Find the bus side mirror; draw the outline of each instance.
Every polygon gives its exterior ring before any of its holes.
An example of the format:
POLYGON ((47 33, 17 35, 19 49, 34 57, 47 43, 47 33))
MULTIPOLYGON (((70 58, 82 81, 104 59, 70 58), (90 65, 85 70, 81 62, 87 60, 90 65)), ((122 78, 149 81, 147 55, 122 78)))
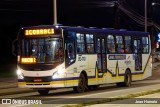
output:
POLYGON ((17 48, 17 43, 18 39, 15 39, 12 43, 12 54, 15 56, 17 56, 17 49, 16 46, 17 48))

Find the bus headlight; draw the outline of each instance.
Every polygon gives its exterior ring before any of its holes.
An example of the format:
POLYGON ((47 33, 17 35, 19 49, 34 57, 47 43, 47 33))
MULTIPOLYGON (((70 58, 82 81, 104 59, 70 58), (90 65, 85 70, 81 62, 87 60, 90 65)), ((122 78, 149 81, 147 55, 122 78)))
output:
POLYGON ((22 73, 22 71, 18 69, 17 71, 17 75, 21 75, 22 73))
POLYGON ((24 79, 24 77, 22 71, 18 69, 17 71, 17 75, 19 79, 24 79))

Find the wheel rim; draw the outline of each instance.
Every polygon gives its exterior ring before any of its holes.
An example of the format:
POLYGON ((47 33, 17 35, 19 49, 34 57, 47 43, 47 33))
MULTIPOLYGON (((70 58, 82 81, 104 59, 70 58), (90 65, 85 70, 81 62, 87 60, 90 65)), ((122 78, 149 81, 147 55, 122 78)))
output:
POLYGON ((85 80, 82 76, 79 80, 78 90, 79 89, 82 93, 84 91, 85 87, 85 80))
POLYGON ((131 77, 128 73, 126 76, 127 85, 130 86, 131 84, 131 77))

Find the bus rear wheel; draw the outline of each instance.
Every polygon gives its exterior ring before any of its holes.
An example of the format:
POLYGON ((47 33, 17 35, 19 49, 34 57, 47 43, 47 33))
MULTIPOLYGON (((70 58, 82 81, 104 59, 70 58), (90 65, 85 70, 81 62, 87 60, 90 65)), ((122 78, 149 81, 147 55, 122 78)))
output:
POLYGON ((49 91, 49 89, 45 89, 41 90, 37 90, 40 95, 48 95, 49 91))
POLYGON ((81 93, 85 91, 86 87, 87 84, 86 79, 84 75, 85 74, 80 74, 78 85, 79 86, 73 87, 73 90, 77 93, 81 93))
POLYGON ((129 70, 127 70, 125 74, 124 82, 124 86, 127 87, 131 86, 131 83, 132 79, 131 74, 129 70))

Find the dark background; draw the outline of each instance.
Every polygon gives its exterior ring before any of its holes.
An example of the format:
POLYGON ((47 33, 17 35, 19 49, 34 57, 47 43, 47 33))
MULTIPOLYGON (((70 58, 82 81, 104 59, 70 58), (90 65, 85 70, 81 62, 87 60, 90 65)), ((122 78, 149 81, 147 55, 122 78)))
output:
MULTIPOLYGON (((13 71, 12 67, 8 66, 6 67, 6 69, 4 65, 8 65, 16 64, 16 57, 12 55, 11 46, 12 48, 12 41, 17 38, 18 31, 21 27, 39 25, 49 25, 53 24, 53 1, 51 0, 1 0, 0 3, 0 69, 4 68, 6 70, 8 70, 13 71)), ((113 5, 113 1, 117 1, 115 0, 57 0, 57 4, 58 22, 59 23, 63 25, 71 25, 88 27, 109 28, 124 29, 131 30, 144 31, 144 25, 142 25, 136 22, 125 14, 124 12, 119 9, 117 5, 113 5)), ((119 0, 119 2, 122 6, 128 10, 135 12, 144 17, 144 2, 145 0, 119 0)), ((147 5, 147 9, 148 19, 150 22, 154 21, 155 23, 159 25, 160 23, 160 5, 156 5, 152 6, 152 2, 160 3, 160 0, 147 0, 148 1, 147 5)), ((154 26, 148 26, 148 32, 150 32, 152 37, 153 38, 157 39, 156 33, 160 31, 154 26)))

